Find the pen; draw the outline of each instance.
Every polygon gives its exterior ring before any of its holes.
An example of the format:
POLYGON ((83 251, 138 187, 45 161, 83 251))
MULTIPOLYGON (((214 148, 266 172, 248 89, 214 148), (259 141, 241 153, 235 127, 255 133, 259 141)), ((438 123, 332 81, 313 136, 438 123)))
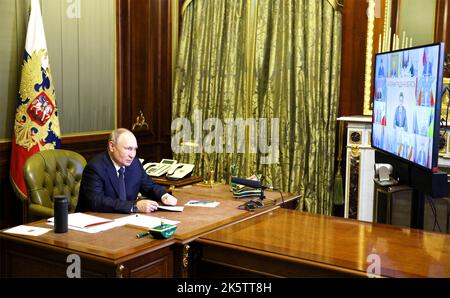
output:
POLYGON ((205 204, 212 203, 212 201, 202 200, 204 201, 193 201, 189 204, 205 204))
POLYGON ((150 234, 150 231, 145 231, 147 232, 140 233, 136 235, 137 238, 141 238, 146 236, 150 234))

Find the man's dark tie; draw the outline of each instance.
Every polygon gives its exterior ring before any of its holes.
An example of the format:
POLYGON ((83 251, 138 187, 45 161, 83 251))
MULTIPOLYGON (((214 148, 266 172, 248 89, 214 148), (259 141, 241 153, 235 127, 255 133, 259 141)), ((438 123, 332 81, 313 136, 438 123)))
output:
POLYGON ((122 200, 126 200, 126 192, 125 188, 124 173, 124 167, 122 167, 118 170, 119 174, 119 199, 122 200))

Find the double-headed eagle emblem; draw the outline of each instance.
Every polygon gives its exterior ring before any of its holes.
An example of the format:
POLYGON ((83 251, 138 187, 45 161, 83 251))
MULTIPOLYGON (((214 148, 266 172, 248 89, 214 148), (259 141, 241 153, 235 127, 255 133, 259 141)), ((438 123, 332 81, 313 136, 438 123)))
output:
POLYGON ((35 51, 25 59, 22 68, 22 74, 20 86, 18 106, 16 112, 15 125, 16 143, 28 150, 38 144, 39 150, 54 149, 56 145, 56 141, 60 138, 60 129, 55 102, 55 93, 50 71, 48 66, 44 67, 41 65, 48 65, 48 63, 41 63, 48 60, 47 52, 43 49, 35 51))

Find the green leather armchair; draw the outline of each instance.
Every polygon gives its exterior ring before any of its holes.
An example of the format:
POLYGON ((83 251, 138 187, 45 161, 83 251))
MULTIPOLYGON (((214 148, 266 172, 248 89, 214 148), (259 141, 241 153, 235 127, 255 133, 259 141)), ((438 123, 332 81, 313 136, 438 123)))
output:
POLYGON ((24 166, 24 179, 27 187, 28 195, 28 221, 32 221, 44 218, 53 217, 53 198, 57 195, 66 195, 69 201, 69 213, 74 212, 78 201, 78 197, 82 173, 86 164, 85 158, 79 154, 73 151, 58 149, 51 149, 38 152, 27 159, 24 166))

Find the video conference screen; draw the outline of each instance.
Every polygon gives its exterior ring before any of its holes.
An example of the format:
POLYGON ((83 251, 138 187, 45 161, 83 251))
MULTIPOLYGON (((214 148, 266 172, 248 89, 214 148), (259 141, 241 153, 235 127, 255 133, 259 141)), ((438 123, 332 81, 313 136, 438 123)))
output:
POLYGON ((406 161, 431 169, 437 165, 438 153, 440 106, 443 75, 443 43, 429 45, 377 54, 375 60, 372 126, 372 146, 406 161))

